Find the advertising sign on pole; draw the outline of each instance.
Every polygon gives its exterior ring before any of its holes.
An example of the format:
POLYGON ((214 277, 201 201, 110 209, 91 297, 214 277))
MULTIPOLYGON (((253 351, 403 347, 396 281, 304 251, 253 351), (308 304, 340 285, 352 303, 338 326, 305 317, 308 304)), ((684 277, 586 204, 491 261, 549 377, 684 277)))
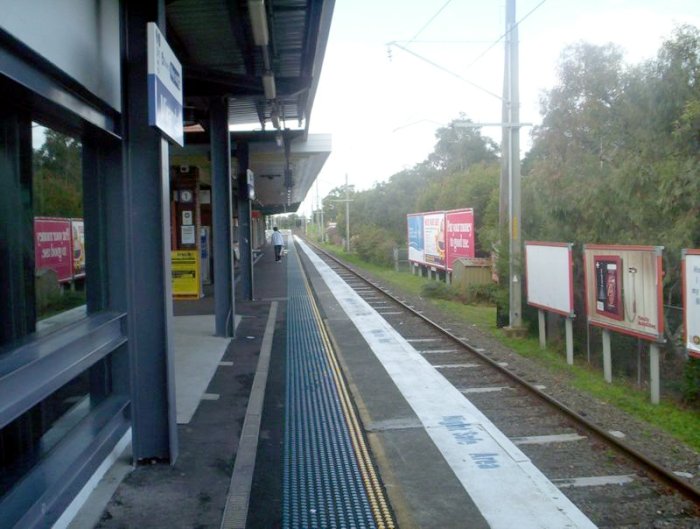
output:
POLYGON ((425 261, 423 229, 423 216, 420 214, 410 214, 407 216, 408 236, 408 260, 417 263, 424 263, 425 261))
POLYGON ((182 66, 155 23, 149 21, 147 25, 148 62, 149 125, 157 127, 172 141, 181 146, 184 145, 183 110, 183 89, 182 66))
POLYGON ((446 236, 446 266, 448 270, 452 271, 452 266, 455 260, 461 258, 466 258, 473 259, 475 255, 474 244, 474 215, 472 209, 456 210, 445 212, 446 236))
POLYGON ((647 246, 584 245, 585 296, 588 321, 594 325, 641 338, 658 342, 663 341, 664 332, 662 282, 662 247, 647 246))
POLYGON ((682 269, 683 287, 684 320, 685 340, 685 346, 690 356, 700 359, 700 250, 696 249, 692 250, 688 249, 683 251, 682 269))
POLYGON ((177 298, 188 299, 199 299, 201 292, 201 287, 199 265, 199 258, 197 249, 189 251, 171 251, 172 275, 172 288, 173 296, 177 298))
POLYGON ((71 221, 67 219, 56 218, 36 217, 34 221, 35 251, 35 266, 36 270, 45 269, 52 269, 56 274, 59 282, 71 281, 73 277, 73 256, 71 250, 71 221))
POLYGON ((427 213, 423 215, 423 236, 424 244, 425 262, 433 267, 442 269, 445 265, 446 249, 445 224, 445 214, 442 212, 427 213))
POLYGON ((569 317, 574 317, 573 272, 572 247, 571 243, 541 242, 526 241, 525 248, 526 287, 528 305, 569 317))

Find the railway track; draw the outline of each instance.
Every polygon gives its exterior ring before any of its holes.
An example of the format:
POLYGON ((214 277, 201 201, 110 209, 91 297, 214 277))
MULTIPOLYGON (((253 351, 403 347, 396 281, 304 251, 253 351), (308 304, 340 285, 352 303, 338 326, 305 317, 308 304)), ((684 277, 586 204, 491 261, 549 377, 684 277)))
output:
POLYGON ((600 528, 700 528, 700 491, 695 486, 646 456, 547 394, 546 388, 517 374, 505 363, 490 358, 489 351, 470 345, 465 338, 456 335, 431 320, 330 254, 310 244, 314 251, 454 386, 500 429, 570 500, 600 528))

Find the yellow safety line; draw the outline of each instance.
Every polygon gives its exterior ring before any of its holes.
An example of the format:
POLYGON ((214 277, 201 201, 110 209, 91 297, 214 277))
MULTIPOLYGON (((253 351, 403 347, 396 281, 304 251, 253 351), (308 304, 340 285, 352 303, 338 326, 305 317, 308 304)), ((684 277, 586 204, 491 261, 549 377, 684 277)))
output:
POLYGON ((344 413, 348 421, 348 425, 354 450, 356 454, 362 478, 375 519, 378 529, 395 529, 396 526, 386 500, 383 489, 377 476, 368 450, 348 391, 339 366, 335 353, 314 298, 306 274, 303 274, 306 288, 309 296, 312 309, 319 328, 325 352, 331 366, 333 375, 339 394, 344 413))

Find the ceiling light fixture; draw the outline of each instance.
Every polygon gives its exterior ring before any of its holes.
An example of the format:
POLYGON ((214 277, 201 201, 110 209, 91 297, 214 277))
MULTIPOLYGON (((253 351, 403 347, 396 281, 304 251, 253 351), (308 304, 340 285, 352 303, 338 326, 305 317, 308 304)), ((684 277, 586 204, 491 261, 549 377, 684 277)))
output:
POLYGON ((267 46, 269 42, 269 37, 267 19, 267 15, 264 0, 248 0, 248 7, 250 19, 255 45, 260 46, 267 46))
POLYGON ((264 93, 267 100, 272 100, 276 98, 276 89, 275 80, 274 76, 272 72, 268 71, 263 75, 262 80, 264 93))

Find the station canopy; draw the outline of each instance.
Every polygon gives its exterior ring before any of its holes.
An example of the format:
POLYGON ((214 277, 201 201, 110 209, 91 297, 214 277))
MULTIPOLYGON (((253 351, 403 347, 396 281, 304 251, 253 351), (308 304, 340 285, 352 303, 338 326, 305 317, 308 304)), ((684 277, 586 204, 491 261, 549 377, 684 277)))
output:
POLYGON ((216 97, 228 97, 228 120, 232 133, 232 149, 239 140, 249 142, 249 166, 255 175, 255 208, 266 214, 296 211, 316 178, 330 152, 330 134, 309 134, 310 116, 327 42, 334 0, 167 0, 166 5, 166 38, 183 66, 184 87, 185 148, 172 148, 174 163, 189 163, 203 167, 203 180, 207 178, 209 133, 209 102, 216 97))

